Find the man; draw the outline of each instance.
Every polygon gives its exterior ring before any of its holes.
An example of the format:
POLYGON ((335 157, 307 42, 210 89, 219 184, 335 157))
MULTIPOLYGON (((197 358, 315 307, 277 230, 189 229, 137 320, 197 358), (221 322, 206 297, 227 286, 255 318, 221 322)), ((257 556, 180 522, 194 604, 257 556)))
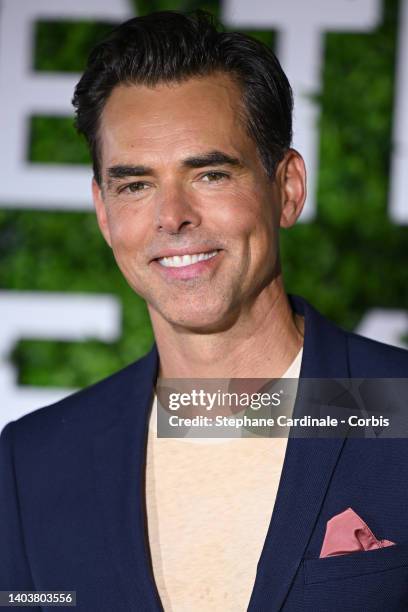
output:
POLYGON ((204 12, 187 16, 166 12, 130 20, 94 49, 74 97, 78 127, 88 140, 94 161, 93 195, 99 226, 130 286, 147 301, 156 345, 145 358, 92 387, 8 425, 2 434, 0 552, 0 588, 10 590, 76 590, 79 611, 175 610, 249 610, 258 611, 406 610, 408 606, 408 523, 401 509, 407 504, 408 451, 405 440, 363 440, 344 436, 328 439, 265 439, 206 441, 172 440, 155 436, 157 378, 229 379, 406 377, 408 353, 350 334, 329 323, 302 299, 285 295, 279 255, 279 228, 290 228, 300 215, 306 195, 304 162, 291 145, 292 90, 275 56, 265 46, 241 34, 219 32, 204 12), (327 522, 350 507, 370 525, 377 549, 319 559, 327 522))

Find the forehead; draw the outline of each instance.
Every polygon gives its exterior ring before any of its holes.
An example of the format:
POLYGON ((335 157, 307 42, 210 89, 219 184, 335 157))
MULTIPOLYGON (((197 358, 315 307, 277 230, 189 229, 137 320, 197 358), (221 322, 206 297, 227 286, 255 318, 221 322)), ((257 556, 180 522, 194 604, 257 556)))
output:
POLYGON ((229 75, 217 74, 209 76, 190 79, 181 83, 159 84, 153 87, 142 85, 119 85, 115 87, 107 101, 101 116, 99 133, 103 163, 124 162, 123 156, 143 153, 145 157, 156 155, 167 156, 186 155, 197 152, 201 149, 227 149, 231 152, 241 152, 252 145, 246 133, 241 89, 229 75))

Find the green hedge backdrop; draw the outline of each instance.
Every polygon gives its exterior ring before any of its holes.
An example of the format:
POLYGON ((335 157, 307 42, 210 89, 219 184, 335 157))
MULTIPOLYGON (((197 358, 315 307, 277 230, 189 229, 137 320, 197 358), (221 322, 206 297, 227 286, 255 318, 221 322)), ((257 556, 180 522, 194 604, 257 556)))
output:
MULTIPOLYGON (((383 24, 371 34, 349 34, 331 33, 326 35, 320 125, 320 165, 317 215, 312 223, 300 225, 282 233, 282 256, 287 290, 305 296, 329 318, 352 330, 367 310, 373 307, 406 308, 408 304, 408 227, 392 225, 387 216, 388 181, 390 160, 396 41, 399 1, 385 0, 383 24)), ((12 356, 19 369, 21 383, 45 386, 80 387, 100 379, 139 357, 150 348, 152 334, 144 302, 129 289, 117 269, 110 251, 100 237, 93 212, 68 212, 1 209, 0 214, 0 288, 12 290, 113 293, 120 297, 123 307, 123 335, 117 343, 109 344, 93 341, 78 343, 25 340, 19 343, 12 356)), ((36 41, 33 65, 36 70, 82 71, 90 48, 112 25, 80 22, 39 22, 36 27, 36 41)), ((89 163, 89 158, 85 144, 74 132, 72 118, 32 117, 29 157, 35 162, 89 163)), ((187 10, 200 7, 219 14, 219 2, 207 2, 151 0, 137 2, 138 14, 164 9, 187 10)), ((273 46, 274 32, 248 32, 273 46)))

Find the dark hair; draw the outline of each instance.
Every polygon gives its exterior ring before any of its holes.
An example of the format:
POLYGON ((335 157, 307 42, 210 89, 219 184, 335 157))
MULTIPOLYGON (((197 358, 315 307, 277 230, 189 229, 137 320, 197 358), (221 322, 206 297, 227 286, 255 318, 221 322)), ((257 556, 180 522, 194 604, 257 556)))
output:
POLYGON ((120 83, 143 84, 152 86, 162 82, 180 82, 194 76, 206 76, 216 72, 224 72, 231 75, 238 83, 242 91, 246 123, 249 135, 254 139, 265 170, 270 177, 274 176, 276 166, 290 145, 292 137, 292 117, 293 101, 291 87, 274 53, 265 45, 242 33, 221 31, 213 16, 201 9, 186 15, 171 11, 158 12, 131 19, 117 27, 91 51, 85 72, 76 87, 72 103, 76 110, 76 126, 79 132, 85 135, 91 150, 95 179, 100 183, 100 160, 98 138, 99 119, 104 106, 114 87, 120 83))

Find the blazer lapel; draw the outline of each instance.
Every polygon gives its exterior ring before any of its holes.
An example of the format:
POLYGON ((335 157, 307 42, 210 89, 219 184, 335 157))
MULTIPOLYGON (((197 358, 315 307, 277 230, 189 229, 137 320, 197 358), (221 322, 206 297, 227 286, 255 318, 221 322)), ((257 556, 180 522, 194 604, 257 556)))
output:
MULTIPOLYGON (((264 610, 270 612, 280 610, 288 593, 315 525, 329 483, 345 441, 345 437, 333 439, 311 439, 289 438, 279 487, 270 525, 258 565, 257 575, 248 610, 259 612, 264 610)), ((290 298, 294 310, 305 317, 305 333, 303 355, 300 378, 349 378, 349 372, 345 337, 339 329, 332 325, 303 300, 296 297, 290 298)))
POLYGON ((162 610, 159 596, 152 576, 149 550, 146 535, 144 497, 144 476, 148 418, 151 405, 153 387, 156 377, 158 360, 156 346, 152 350, 138 365, 137 369, 133 366, 128 367, 128 375, 123 380, 117 398, 106 398, 106 405, 100 410, 107 411, 108 416, 100 421, 106 424, 104 429, 97 434, 94 443, 95 475, 95 485, 100 518, 103 522, 106 543, 112 563, 112 571, 116 573, 116 580, 127 610, 134 611, 145 609, 153 612, 162 610))

